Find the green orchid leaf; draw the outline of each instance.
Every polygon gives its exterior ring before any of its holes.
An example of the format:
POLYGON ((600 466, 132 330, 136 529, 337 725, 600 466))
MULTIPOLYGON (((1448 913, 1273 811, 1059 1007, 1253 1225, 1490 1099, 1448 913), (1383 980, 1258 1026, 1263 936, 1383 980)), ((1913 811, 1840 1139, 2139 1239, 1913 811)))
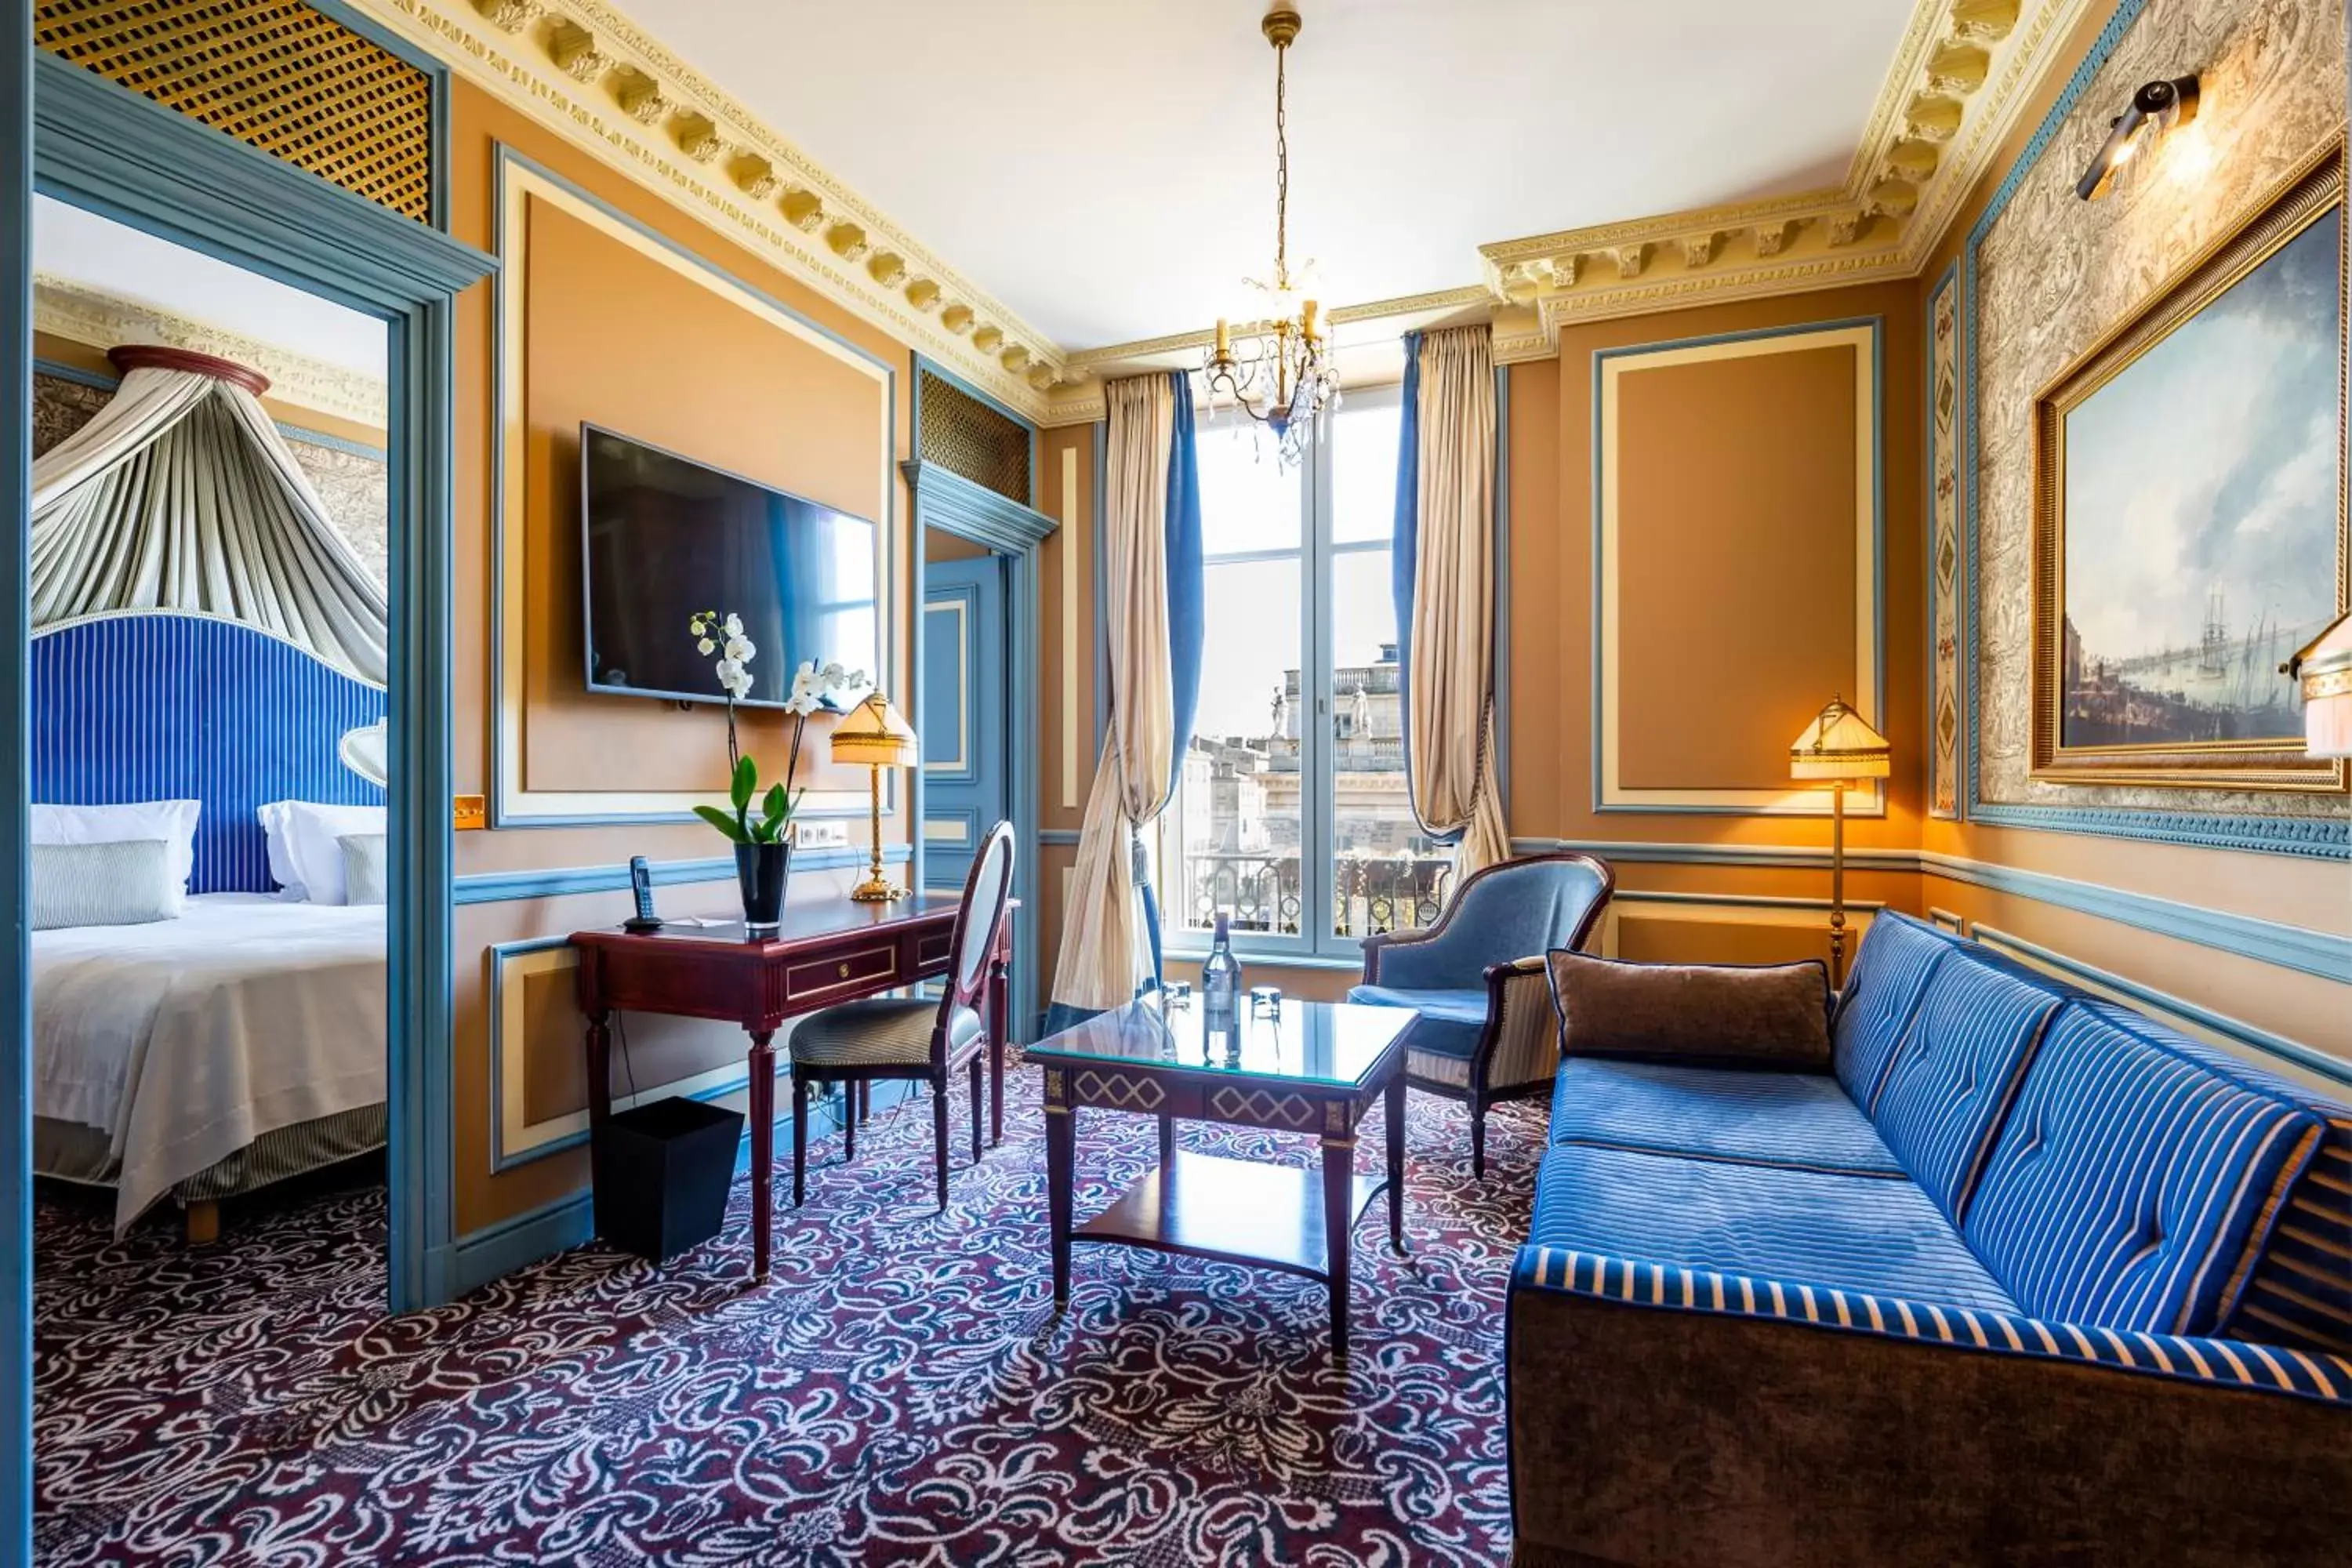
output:
POLYGON ((747 810, 757 787, 757 770, 755 762, 750 755, 744 755, 738 760, 730 785, 730 796, 739 815, 747 810))
POLYGON ((763 813, 767 826, 772 828, 782 824, 789 814, 790 803, 784 787, 781 783, 771 786, 763 801, 763 813))
POLYGON ((738 843, 748 841, 745 832, 737 818, 713 806, 706 805, 698 805, 693 808, 697 814, 728 838, 738 843))

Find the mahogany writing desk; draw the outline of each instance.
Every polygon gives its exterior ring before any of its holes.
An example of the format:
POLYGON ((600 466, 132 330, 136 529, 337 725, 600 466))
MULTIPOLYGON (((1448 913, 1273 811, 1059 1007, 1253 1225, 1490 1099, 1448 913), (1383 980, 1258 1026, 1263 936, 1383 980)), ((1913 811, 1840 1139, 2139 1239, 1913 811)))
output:
MULTIPOLYGON (((585 1037, 592 1137, 610 1114, 610 1018, 618 1010, 733 1022, 748 1032, 755 1279, 765 1279, 770 1267, 775 1083, 774 1036, 787 1019, 843 1002, 891 991, 945 973, 960 898, 941 892, 918 893, 891 904, 858 903, 842 896, 787 901, 777 933, 748 941, 741 925, 670 928, 640 936, 614 929, 574 932, 569 940, 580 952, 576 994, 588 1021, 585 1037)), ((1001 1142, 1012 911, 1009 907, 991 967, 988 993, 992 1141, 1001 1142)))

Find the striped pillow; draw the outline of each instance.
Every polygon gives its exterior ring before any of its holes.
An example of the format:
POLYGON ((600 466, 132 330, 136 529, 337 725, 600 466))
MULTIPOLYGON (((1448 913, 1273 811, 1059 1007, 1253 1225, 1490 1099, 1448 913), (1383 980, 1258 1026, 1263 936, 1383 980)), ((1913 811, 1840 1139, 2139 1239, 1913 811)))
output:
POLYGON ((149 923, 174 918, 182 897, 170 843, 158 838, 71 844, 37 844, 31 847, 32 926, 35 931, 149 923))
POLYGON ((2040 977, 1977 952, 1956 952, 1937 965, 1868 1110, 1887 1147, 1956 1225, 1960 1223, 1995 1129, 2011 1102, 2020 1076, 2064 993, 2040 977))
POLYGON ((2208 1068, 2075 1003, 2053 1020, 1990 1158, 1962 1229, 1972 1249, 2034 1316, 2125 1331, 2197 1335, 2209 1334, 2221 1318, 2259 1220, 2270 1214, 2276 1193, 2307 1163, 2321 1126, 2316 1116, 2286 1095, 2208 1068))

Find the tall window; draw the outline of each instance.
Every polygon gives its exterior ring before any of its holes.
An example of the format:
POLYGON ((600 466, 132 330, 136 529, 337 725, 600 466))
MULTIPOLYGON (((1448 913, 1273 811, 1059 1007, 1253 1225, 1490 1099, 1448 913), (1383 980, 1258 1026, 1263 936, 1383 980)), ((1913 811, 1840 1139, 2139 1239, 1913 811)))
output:
POLYGON ((1195 737, 1181 763, 1177 797, 1161 821, 1160 864, 1172 944, 1192 946, 1223 911, 1244 947, 1287 956, 1349 956, 1364 934, 1425 924, 1438 913, 1451 856, 1420 833, 1407 801, 1391 569, 1400 410, 1395 388, 1351 394, 1321 432, 1310 461, 1287 473, 1260 453, 1246 421, 1203 423, 1198 444, 1205 563, 1205 638, 1195 737))

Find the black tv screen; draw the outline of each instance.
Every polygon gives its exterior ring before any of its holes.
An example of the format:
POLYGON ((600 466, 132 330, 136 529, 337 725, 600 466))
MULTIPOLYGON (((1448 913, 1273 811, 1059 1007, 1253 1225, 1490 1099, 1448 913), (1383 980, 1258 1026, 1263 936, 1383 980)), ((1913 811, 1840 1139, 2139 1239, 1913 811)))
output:
POLYGON ((684 458, 594 426, 583 425, 581 437, 583 581, 588 686, 593 691, 711 702, 725 700, 711 658, 698 653, 688 623, 700 610, 736 614, 755 647, 748 704, 778 707, 789 698, 793 671, 804 661, 835 662, 875 676, 878 660, 876 528, 873 522, 684 458))

